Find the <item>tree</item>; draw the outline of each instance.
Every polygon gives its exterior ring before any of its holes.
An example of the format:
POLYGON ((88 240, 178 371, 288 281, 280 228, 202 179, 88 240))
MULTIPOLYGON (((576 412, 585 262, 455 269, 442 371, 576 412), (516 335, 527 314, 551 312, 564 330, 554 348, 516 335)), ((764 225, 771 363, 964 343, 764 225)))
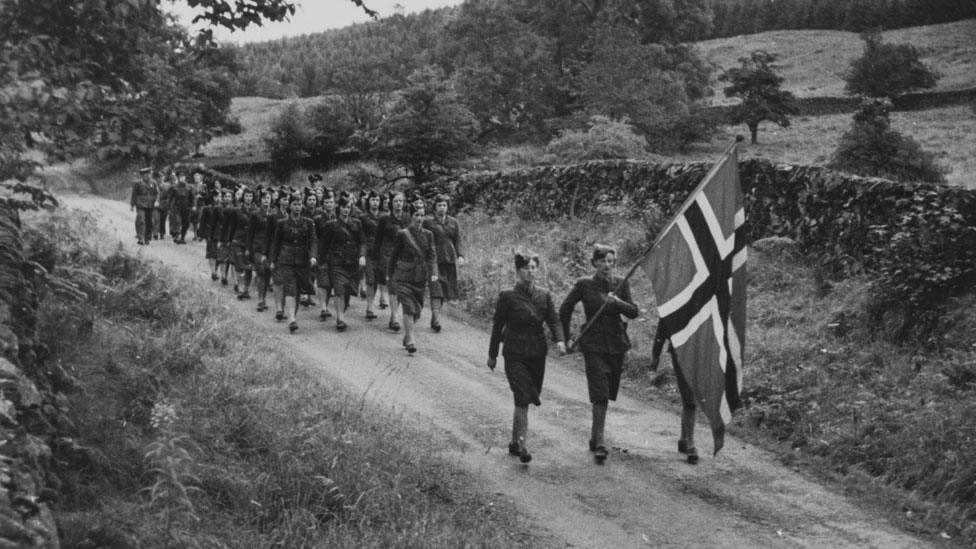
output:
POLYGON ((272 172, 280 179, 284 179, 306 156, 311 144, 311 139, 304 123, 304 114, 295 103, 290 103, 272 122, 269 132, 264 138, 265 147, 270 156, 272 172))
POLYGON ((759 124, 764 121, 774 122, 782 127, 789 127, 790 123, 788 115, 798 113, 793 94, 780 88, 784 79, 775 72, 775 68, 772 64, 777 59, 777 55, 758 50, 753 52, 748 58, 744 57, 739 59, 741 66, 729 69, 719 76, 719 80, 731 84, 723 89, 726 97, 739 97, 742 101, 731 111, 731 119, 734 124, 745 123, 751 132, 751 143, 757 144, 759 124))
POLYGON ((332 100, 324 100, 306 109, 305 117, 308 121, 310 133, 308 152, 312 159, 321 162, 332 162, 340 151, 350 146, 352 137, 357 130, 354 120, 339 106, 332 100))
POLYGON ((899 181, 914 181, 945 182, 944 169, 937 164, 932 154, 922 150, 917 142, 891 128, 889 115, 891 104, 889 99, 863 99, 858 111, 854 114, 852 126, 842 137, 828 167, 864 176, 882 177, 899 181))
POLYGON ((560 163, 575 163, 593 160, 603 160, 640 158, 646 155, 646 141, 633 126, 625 122, 611 119, 605 116, 595 115, 590 118, 590 127, 586 130, 565 130, 547 144, 545 151, 548 160, 560 163))
POLYGON ((375 132, 371 132, 374 157, 387 164, 408 169, 416 183, 425 182, 438 171, 448 170, 469 153, 478 132, 478 124, 472 113, 461 103, 456 92, 441 70, 429 66, 412 73, 408 79, 408 84, 375 132))
POLYGON ((866 33, 861 36, 864 41, 864 54, 851 62, 851 68, 845 75, 845 91, 851 95, 862 95, 870 97, 887 97, 893 99, 916 90, 935 87, 939 75, 921 62, 918 50, 910 44, 884 44, 879 33, 866 33))

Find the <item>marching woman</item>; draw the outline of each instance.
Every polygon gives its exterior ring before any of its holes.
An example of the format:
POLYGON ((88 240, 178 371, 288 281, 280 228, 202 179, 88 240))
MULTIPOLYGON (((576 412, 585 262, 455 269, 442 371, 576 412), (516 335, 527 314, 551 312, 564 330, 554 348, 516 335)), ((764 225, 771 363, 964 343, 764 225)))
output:
POLYGON ((418 208, 412 213, 408 227, 397 232, 395 243, 391 252, 387 271, 391 285, 391 298, 394 292, 403 312, 404 334, 403 345, 410 354, 415 353, 414 326, 422 311, 424 294, 428 282, 437 283, 436 255, 432 233, 422 227, 425 215, 424 208, 418 208))
POLYGON ((214 228, 218 223, 222 198, 219 190, 214 190, 207 203, 201 208, 199 218, 199 224, 197 230, 197 234, 206 241, 205 256, 209 263, 211 271, 211 278, 214 282, 219 279, 218 270, 218 240, 214 232, 214 228))
POLYGON ((258 300, 257 309, 260 313, 268 308, 266 302, 267 290, 271 283, 271 274, 268 262, 269 249, 273 231, 275 211, 272 207, 273 193, 270 189, 266 189, 261 193, 260 204, 260 209, 252 211, 248 227, 247 249, 251 257, 257 277, 257 288, 258 300))
POLYGON ((514 261, 517 279, 514 289, 501 292, 496 303, 488 354, 487 365, 491 370, 495 370, 500 343, 502 347, 505 374, 514 397, 513 423, 509 454, 520 458, 521 463, 528 463, 533 458, 526 448, 529 404, 541 405, 540 396, 544 378, 548 346, 544 327, 548 326, 561 354, 566 352, 564 340, 551 294, 547 291, 536 287, 535 282, 540 263, 537 255, 515 254, 514 261))
POLYGON ((458 267, 464 265, 464 258, 461 252, 461 233, 457 219, 447 215, 449 200, 448 195, 440 194, 434 198, 434 215, 424 221, 424 227, 432 232, 434 236, 435 247, 437 252, 438 282, 430 285, 431 305, 431 329, 436 333, 441 332, 441 325, 439 321, 439 312, 445 301, 452 301, 458 299, 458 267))
MULTIPOLYGON (((405 198, 404 193, 394 193, 389 200, 391 211, 379 218, 373 249, 373 253, 379 258, 379 264, 382 270, 377 280, 377 284, 380 291, 380 308, 383 309, 383 294, 388 292, 387 284, 393 273, 388 270, 390 259, 399 231, 410 224, 410 215, 404 210, 405 198)), ((390 330, 396 332, 400 330, 400 324, 396 321, 397 305, 397 297, 393 289, 389 287, 390 318, 388 326, 390 330)))
POLYGON ((363 233, 364 242, 367 246, 366 265, 364 271, 366 294, 366 308, 365 317, 368 322, 378 317, 372 309, 377 289, 377 280, 381 275, 380 270, 379 259, 373 246, 377 232, 379 219, 381 215, 380 207, 381 197, 374 191, 370 191, 365 197, 363 207, 363 213, 360 217, 363 233))
POLYGON ((228 211, 225 217, 223 241, 228 248, 228 261, 234 265, 236 280, 234 287, 239 300, 251 299, 249 291, 254 268, 248 243, 249 226, 252 214, 255 210, 254 203, 254 190, 250 188, 243 188, 241 196, 241 202, 239 206, 228 211))
POLYGON ((569 333, 570 325, 576 304, 582 301, 588 328, 581 334, 578 343, 584 359, 589 398, 592 405, 592 423, 589 447, 598 463, 602 463, 608 456, 604 434, 604 429, 609 400, 615 401, 618 393, 625 354, 630 348, 630 342, 626 332, 627 325, 621 316, 631 319, 638 317, 639 310, 632 300, 628 283, 613 274, 616 257, 615 249, 597 243, 592 251, 591 264, 595 270, 593 277, 579 279, 560 306, 559 315, 565 333, 569 333), (606 303, 598 316, 597 311, 606 303))
POLYGON ((366 247, 360 220, 351 215, 352 205, 347 197, 339 197, 337 204, 337 217, 328 222, 322 229, 320 247, 324 252, 322 270, 326 270, 335 299, 333 300, 336 319, 336 329, 340 332, 345 331, 347 327, 343 317, 351 296, 357 293, 359 269, 366 265, 366 247))
POLYGON ((282 282, 284 297, 284 308, 289 320, 289 330, 293 333, 299 328, 296 319, 299 295, 315 292, 311 287, 311 268, 317 264, 317 240, 312 220, 302 216, 303 202, 301 195, 297 194, 291 199, 289 216, 276 224, 270 255, 270 265, 276 279, 282 282))
MULTIPOLYGON (((322 189, 322 200, 320 206, 308 208, 304 216, 312 218, 318 240, 318 256, 323 259, 323 263, 313 270, 313 286, 317 290, 316 298, 321 305, 319 319, 324 321, 332 316, 328 309, 329 302, 332 291, 332 284, 327 266, 323 264, 327 252, 323 247, 325 226, 335 219, 335 201, 334 192, 330 189, 322 189)), ((306 204, 310 200, 317 201, 317 199, 312 195, 306 198, 306 204)))
MULTIPOLYGON (((221 277, 221 285, 228 286, 228 276, 231 259, 229 246, 224 245, 222 240, 228 223, 231 217, 234 213, 235 203, 235 194, 234 190, 228 189, 224 189, 222 193, 221 207, 215 211, 214 222, 212 229, 212 237, 217 241, 217 262, 221 277)), ((235 294, 238 289, 235 283, 235 294)))
MULTIPOLYGON (((272 216, 271 226, 269 228, 269 233, 273 239, 277 226, 289 218, 292 198, 288 193, 287 189, 281 189, 277 203, 277 209, 272 216)), ((275 320, 280 321, 285 318, 284 309, 285 305, 284 296, 284 287, 282 279, 276 275, 274 270, 270 266, 270 255, 271 247, 269 243, 268 249, 269 263, 269 269, 271 272, 273 295, 275 307, 275 320)))

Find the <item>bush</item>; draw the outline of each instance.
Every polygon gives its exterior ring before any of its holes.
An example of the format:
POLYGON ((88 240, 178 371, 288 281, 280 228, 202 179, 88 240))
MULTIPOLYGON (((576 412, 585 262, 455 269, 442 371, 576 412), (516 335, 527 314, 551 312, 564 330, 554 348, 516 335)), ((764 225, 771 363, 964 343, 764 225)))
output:
POLYGON ((334 160, 337 153, 351 144, 350 140, 356 129, 355 122, 335 104, 329 101, 322 101, 308 108, 305 114, 309 124, 310 140, 308 152, 313 159, 320 162, 330 162, 334 160))
POLYGON ((841 138, 828 167, 865 176, 881 177, 898 181, 945 182, 945 170, 937 164, 933 154, 923 151, 917 142, 891 128, 889 114, 892 105, 887 99, 864 99, 855 115, 852 126, 841 138))
POLYGON ((939 76, 920 61, 920 54, 916 48, 909 44, 884 44, 879 33, 867 33, 861 36, 865 43, 864 54, 851 63, 851 68, 845 76, 846 85, 845 90, 848 94, 892 98, 920 89, 934 87, 939 76))
POLYGON ((549 142, 545 150, 546 155, 544 159, 547 163, 565 164, 596 160, 639 158, 645 155, 645 140, 639 135, 634 127, 624 121, 613 120, 606 116, 595 115, 590 118, 590 126, 588 130, 563 130, 558 137, 549 142))
POLYGON ((265 146, 271 158, 272 170, 278 178, 283 179, 306 157, 312 141, 304 124, 302 110, 294 103, 290 103, 272 122, 268 135, 264 137, 265 146))

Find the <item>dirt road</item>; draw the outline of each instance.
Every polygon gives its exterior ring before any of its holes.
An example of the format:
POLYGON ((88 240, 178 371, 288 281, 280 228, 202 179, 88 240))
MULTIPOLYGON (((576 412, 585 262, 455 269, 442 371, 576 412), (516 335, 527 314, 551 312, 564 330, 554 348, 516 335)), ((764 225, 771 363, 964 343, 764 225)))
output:
MULTIPOLYGON (((285 325, 274 321, 271 313, 255 313, 253 301, 233 301, 231 292, 210 282, 201 242, 180 246, 162 240, 145 247, 135 245, 132 214, 126 204, 92 197, 64 197, 66 206, 95 211, 104 226, 133 252, 164 263, 181 274, 224 295, 233 312, 250 319, 294 348, 296 354, 321 368, 322 376, 345 386, 350 393, 429 422, 431 436, 444 440, 444 456, 459 463, 489 492, 516 503, 551 547, 729 547, 914 548, 936 546, 900 531, 883 518, 857 507, 854 503, 776 463, 772 456, 735 438, 727 438, 725 449, 715 459, 704 454, 698 466, 687 466, 675 450, 679 417, 626 396, 611 404, 607 428, 609 443, 615 447, 606 465, 595 465, 587 448, 590 413, 581 359, 577 356, 550 359, 541 407, 531 409, 529 446, 535 459, 526 468, 506 454, 511 424, 512 399, 501 368, 492 373, 485 366, 488 337, 485 332, 447 317, 442 334, 431 333, 423 316, 417 338, 418 354, 410 358, 401 347, 401 336, 388 331, 384 319, 365 323, 358 301, 349 310, 350 331, 337 335, 333 323, 320 323, 310 310, 299 311, 300 332, 289 336, 285 325)), ((708 454, 711 446, 707 428, 699 424, 699 448, 708 454)))

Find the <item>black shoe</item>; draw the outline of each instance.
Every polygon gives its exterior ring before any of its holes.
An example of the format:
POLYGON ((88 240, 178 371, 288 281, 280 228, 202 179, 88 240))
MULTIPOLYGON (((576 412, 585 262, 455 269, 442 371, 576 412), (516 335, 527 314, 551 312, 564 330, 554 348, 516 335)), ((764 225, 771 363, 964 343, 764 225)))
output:
POLYGON ((393 331, 394 332, 398 332, 401 328, 399 323, 391 320, 388 325, 389 329, 393 331))
POLYGON ((145 242, 141 239, 140 238, 137 242, 138 245, 145 245, 145 242))
POLYGON ((442 329, 442 327, 440 323, 432 320, 431 324, 431 328, 434 333, 440 333, 442 329))
POLYGON ((238 284, 235 283, 233 286, 233 290, 235 294, 241 294, 238 284))
POLYGON ((228 285, 228 281, 227 278, 221 278, 221 283, 223 286, 227 286, 228 285))
POLYGON ((264 301, 260 301, 257 305, 257 308, 256 308, 258 312, 262 312, 268 309, 268 307, 264 301))
POLYGON ((417 350, 416 346, 412 343, 405 345, 405 347, 408 353, 412 355, 413 354, 417 352, 417 350))
POLYGON ((236 297, 240 300, 246 300, 251 298, 251 296, 248 291, 245 291, 241 293, 236 297))
POLYGON ((298 330, 298 325, 297 321, 291 321, 289 324, 289 330, 292 334, 298 330))
POLYGON ((365 314, 365 319, 368 321, 373 320, 377 318, 377 315, 370 310, 367 310, 365 314))
POLYGON ((386 302, 382 301, 380 301, 379 305, 379 309, 384 310, 388 308, 388 304, 386 302))
POLYGON ((360 298, 366 298, 367 296, 367 294, 365 290, 360 290, 359 295, 360 298))
POLYGON ((212 273, 211 276, 211 280, 215 281, 218 280, 219 276, 215 273, 212 273))
POLYGON ((596 446, 594 453, 594 458, 598 464, 603 464, 608 456, 608 451, 605 446, 596 446))
POLYGON ((333 315, 327 310, 322 310, 319 315, 319 319, 323 321, 324 321, 331 317, 333 315))
POLYGON ((694 465, 698 463, 699 457, 696 447, 687 448, 687 456, 686 460, 688 464, 694 465))
POLYGON ((338 322, 337 320, 336 328, 337 332, 344 332, 348 327, 348 325, 343 321, 339 320, 338 322))
POLYGON ((284 315, 283 311, 277 311, 275 314, 275 320, 277 321, 281 321, 284 319, 284 315))

